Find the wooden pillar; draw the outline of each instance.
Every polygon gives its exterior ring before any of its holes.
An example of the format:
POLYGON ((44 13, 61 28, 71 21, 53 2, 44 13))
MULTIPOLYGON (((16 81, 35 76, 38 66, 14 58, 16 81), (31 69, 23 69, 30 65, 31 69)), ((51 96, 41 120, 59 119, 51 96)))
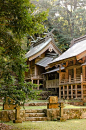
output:
POLYGON ((66 69, 66 73, 65 78, 68 79, 68 69, 66 69))
POLYGON ((81 83, 81 99, 83 99, 83 83, 81 83))
POLYGON ((65 100, 65 86, 63 84, 63 97, 65 100))
POLYGON ((32 80, 32 85, 33 83, 33 78, 32 80))
POLYGON ((76 68, 74 68, 74 80, 76 83, 76 68))
POLYGON ((82 73, 83 79, 85 82, 85 66, 82 66, 82 73))
POLYGON ((83 81, 83 77, 81 72, 81 84, 83 81))
POLYGON ((71 83, 71 75, 69 75, 69 83, 71 83))
POLYGON ((59 99, 61 99, 61 86, 59 86, 59 99))
MULTIPOLYGON (((32 84, 33 84, 33 80, 32 79, 32 84)), ((32 85, 32 90, 33 88, 33 87, 32 85)))
POLYGON ((59 85, 61 82, 61 71, 59 74, 59 85))
POLYGON ((69 85, 67 85, 67 99, 69 99, 69 85))
POLYGON ((37 86, 38 84, 37 90, 39 90, 39 78, 37 81, 37 86))
POLYGON ((75 96, 77 100, 77 83, 75 86, 75 96))
POLYGON ((71 99, 73 99, 73 85, 71 85, 71 99))
POLYGON ((37 74, 37 66, 35 64, 35 77, 37 74))

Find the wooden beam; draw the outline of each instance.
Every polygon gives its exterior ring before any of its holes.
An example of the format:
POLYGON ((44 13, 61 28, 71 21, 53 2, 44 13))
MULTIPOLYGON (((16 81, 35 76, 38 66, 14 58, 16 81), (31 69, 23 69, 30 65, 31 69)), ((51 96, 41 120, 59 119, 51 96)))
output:
POLYGON ((52 67, 56 65, 57 64, 61 64, 67 61, 75 60, 76 59, 75 55, 74 57, 69 58, 57 61, 53 62, 54 63, 49 64, 49 67, 52 67))
POLYGON ((86 56, 86 49, 85 51, 81 53, 76 56, 77 60, 78 60, 86 56))

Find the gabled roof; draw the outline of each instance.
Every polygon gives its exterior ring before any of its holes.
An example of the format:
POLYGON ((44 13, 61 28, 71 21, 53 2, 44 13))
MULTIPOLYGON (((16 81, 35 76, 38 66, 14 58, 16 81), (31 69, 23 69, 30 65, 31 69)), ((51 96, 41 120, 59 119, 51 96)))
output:
POLYGON ((37 62, 36 65, 43 66, 41 67, 45 67, 54 59, 52 57, 44 57, 44 58, 37 62))
POLYGON ((77 43, 81 41, 86 40, 86 35, 83 36, 76 39, 73 39, 71 42, 70 47, 77 43))
POLYGON ((47 51, 45 50, 49 49, 50 46, 56 53, 61 54, 61 52, 57 46, 53 43, 52 38, 48 37, 45 42, 42 43, 36 46, 31 49, 29 49, 31 50, 27 52, 26 57, 27 59, 28 57, 30 61, 35 58, 39 56, 39 55, 45 52, 43 51, 47 51), (39 54, 39 53, 40 53, 40 54, 39 54))
POLYGON ((39 52, 41 50, 53 39, 49 38, 47 41, 40 44, 33 48, 28 52, 27 51, 26 58, 28 58, 39 52))
POLYGON ((74 57, 85 51, 86 51, 86 40, 82 40, 84 41, 81 41, 75 44, 61 55, 57 58, 53 60, 50 64, 55 63, 53 62, 58 62, 63 60, 66 59, 73 57, 74 57))

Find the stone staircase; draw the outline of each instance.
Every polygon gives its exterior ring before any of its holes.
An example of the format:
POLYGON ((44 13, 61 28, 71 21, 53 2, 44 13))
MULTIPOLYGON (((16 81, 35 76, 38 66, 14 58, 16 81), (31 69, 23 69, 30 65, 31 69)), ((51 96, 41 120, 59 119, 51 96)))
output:
POLYGON ((32 110, 33 109, 29 110, 25 110, 25 121, 47 121, 46 110, 47 109, 36 109, 32 110))

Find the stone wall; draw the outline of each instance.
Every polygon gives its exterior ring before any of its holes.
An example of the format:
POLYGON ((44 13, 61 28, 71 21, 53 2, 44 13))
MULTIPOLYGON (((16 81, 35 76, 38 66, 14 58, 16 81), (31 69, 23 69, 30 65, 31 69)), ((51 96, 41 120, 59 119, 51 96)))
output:
MULTIPOLYGON (((79 108, 81 109, 78 108, 76 109, 63 109, 63 116, 66 120, 71 119, 85 119, 86 117, 86 108, 79 108)), ((47 116, 48 120, 54 120, 58 118, 58 116, 60 116, 59 112, 60 114, 59 109, 47 109, 47 116)))
MULTIPOLYGON (((2 110, 4 111, 0 111, 0 120, 5 121, 6 122, 15 120, 15 110, 2 110)), ((25 121, 25 110, 20 110, 20 117, 22 121, 25 121)))
POLYGON ((86 109, 82 108, 78 109, 79 108, 75 109, 64 109, 63 113, 64 117, 64 118, 69 119, 82 119, 86 118, 86 109))
POLYGON ((47 113, 46 116, 47 114, 47 119, 51 121, 52 120, 57 119, 57 118, 59 115, 59 109, 47 109, 47 113))
MULTIPOLYGON (((78 108, 76 109, 63 109, 63 116, 66 120, 71 119, 85 119, 86 117, 86 108, 79 108, 81 109, 78 108)), ((9 120, 13 121, 15 118, 15 110, 2 110, 4 111, 0 111, 0 120, 5 121, 11 121, 9 120)), ((51 120, 49 121, 56 120, 58 118, 60 111, 59 113, 59 109, 46 109, 45 114, 46 112, 47 118, 47 120, 51 120)), ((25 121, 25 110, 20 110, 20 117, 22 121, 25 121)))

